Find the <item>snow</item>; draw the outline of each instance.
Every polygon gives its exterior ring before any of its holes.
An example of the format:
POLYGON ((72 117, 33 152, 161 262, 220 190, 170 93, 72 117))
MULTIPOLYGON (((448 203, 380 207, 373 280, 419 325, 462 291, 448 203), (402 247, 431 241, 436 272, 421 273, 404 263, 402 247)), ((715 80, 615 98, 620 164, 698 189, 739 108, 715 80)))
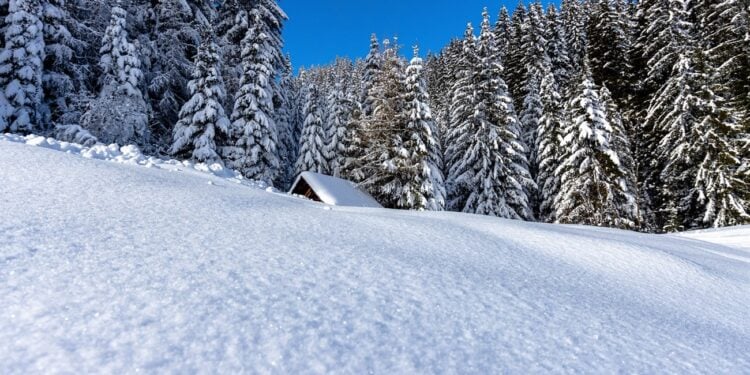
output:
POLYGON ((748 227, 670 237, 588 227, 535 224, 453 213, 418 213, 365 208, 333 207, 237 183, 235 179, 139 155, 130 149, 95 146, 118 157, 93 156, 77 146, 5 136, 0 141, 0 373, 121 373, 126 372, 323 373, 745 373, 750 364, 750 265, 733 244, 748 244, 748 227), (723 245, 706 242, 720 237, 723 245))
POLYGON ((292 191, 299 184, 302 179, 310 186, 322 202, 331 205, 340 206, 383 208, 378 202, 368 194, 357 188, 352 182, 342 179, 317 173, 309 172, 302 172, 293 185, 292 191))
POLYGON ((188 161, 168 160, 144 155, 138 147, 133 145, 120 146, 116 144, 107 145, 99 143, 89 147, 78 144, 56 140, 52 138, 35 135, 24 136, 6 133, 0 135, 0 141, 19 143, 60 151, 85 158, 105 161, 122 164, 136 165, 151 168, 161 169, 173 172, 191 173, 200 175, 207 174, 223 179, 224 181, 263 189, 270 189, 267 184, 260 182, 246 179, 239 173, 225 167, 219 163, 195 163, 188 161))

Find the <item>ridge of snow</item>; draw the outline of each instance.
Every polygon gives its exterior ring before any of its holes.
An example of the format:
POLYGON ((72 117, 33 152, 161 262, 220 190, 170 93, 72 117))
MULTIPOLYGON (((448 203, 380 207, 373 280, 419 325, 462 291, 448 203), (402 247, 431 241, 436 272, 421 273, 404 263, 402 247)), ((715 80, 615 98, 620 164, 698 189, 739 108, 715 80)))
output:
POLYGON ((262 182, 246 179, 239 173, 226 167, 220 163, 214 163, 210 164, 176 160, 144 155, 136 145, 130 145, 120 146, 116 144, 103 144, 99 143, 89 147, 74 143, 62 141, 52 138, 33 134, 24 136, 16 134, 0 133, 0 141, 19 143, 59 151, 89 159, 93 159, 123 164, 162 169, 170 171, 192 173, 206 177, 210 176, 256 188, 274 190, 262 182))

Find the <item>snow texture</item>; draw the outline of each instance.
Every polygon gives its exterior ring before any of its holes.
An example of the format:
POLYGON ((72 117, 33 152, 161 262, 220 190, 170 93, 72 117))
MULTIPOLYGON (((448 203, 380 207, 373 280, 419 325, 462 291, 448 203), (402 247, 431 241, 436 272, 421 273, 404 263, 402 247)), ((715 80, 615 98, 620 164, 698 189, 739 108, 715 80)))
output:
MULTIPOLYGON (((50 149, 22 144, 51 142, 38 138, 22 141, 5 135, 0 142, 0 239, 0 373, 204 373, 744 373, 750 366, 750 263, 730 247, 671 236, 648 235, 608 229, 529 223, 453 213, 425 213, 327 206, 242 185, 209 174, 187 173, 82 158, 84 148, 60 143, 50 149)), ((727 238, 739 232, 747 241, 748 228, 726 230, 727 238)))
POLYGON ((90 159, 102 160, 122 164, 135 165, 175 172, 183 172, 201 175, 206 174, 224 179, 224 181, 274 191, 265 183, 244 178, 241 174, 225 167, 220 163, 195 163, 190 161, 168 160, 144 155, 138 147, 133 145, 120 146, 116 144, 107 145, 98 143, 88 147, 79 144, 62 141, 51 138, 35 135, 23 136, 5 133, 0 135, 0 141, 19 143, 60 151, 90 159))
POLYGON ((368 194, 357 188, 352 182, 338 178, 311 172, 303 172, 295 181, 293 189, 304 179, 313 190, 321 201, 327 204, 337 206, 383 208, 378 202, 368 194))

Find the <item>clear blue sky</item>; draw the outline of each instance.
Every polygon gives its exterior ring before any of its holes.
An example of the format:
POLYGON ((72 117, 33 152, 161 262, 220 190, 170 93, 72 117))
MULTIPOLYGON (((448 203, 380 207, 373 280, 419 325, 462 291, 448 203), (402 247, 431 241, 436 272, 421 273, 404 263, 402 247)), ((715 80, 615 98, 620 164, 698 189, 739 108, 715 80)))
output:
POLYGON ((370 34, 375 32, 381 40, 395 35, 399 36, 399 44, 403 46, 402 54, 411 55, 411 46, 419 43, 422 54, 432 51, 437 52, 453 38, 462 36, 467 22, 471 22, 477 30, 481 21, 482 10, 486 6, 490 12, 493 24, 503 4, 512 12, 519 0, 279 0, 280 5, 289 16, 289 20, 285 25, 284 36, 286 52, 291 53, 293 65, 297 68, 302 66, 323 65, 332 61, 338 56, 347 56, 351 58, 364 57, 368 52, 370 34))

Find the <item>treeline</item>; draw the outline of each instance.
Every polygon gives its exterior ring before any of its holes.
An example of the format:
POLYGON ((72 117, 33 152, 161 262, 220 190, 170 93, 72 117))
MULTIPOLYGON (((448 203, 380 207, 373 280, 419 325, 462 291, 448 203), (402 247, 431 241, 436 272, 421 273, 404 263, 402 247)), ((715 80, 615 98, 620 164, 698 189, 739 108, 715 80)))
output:
POLYGON ((381 42, 373 36, 368 57, 355 61, 340 58, 330 66, 307 69, 294 76, 289 59, 281 55, 283 22, 287 18, 274 0, 137 0, 126 2, 83 0, 0 0, 3 42, 0 57, 0 131, 45 133, 83 143, 105 142, 136 143, 149 152, 202 162, 222 163, 248 177, 286 188, 301 171, 315 171, 354 180, 387 207, 420 210, 448 210, 525 220, 584 224, 660 232, 750 223, 750 20, 748 7, 738 0, 645 0, 636 4, 621 0, 564 0, 560 8, 518 4, 512 15, 504 8, 494 22, 486 10, 478 31, 468 25, 464 38, 452 41, 440 54, 405 60, 397 40, 381 42))
POLYGON ((373 39, 369 56, 358 62, 339 60, 332 66, 313 69, 300 74, 305 134, 321 134, 301 138, 304 160, 320 160, 318 170, 354 179, 391 208, 440 209, 527 220, 595 225, 658 232, 750 223, 750 49, 748 7, 737 1, 645 1, 635 4, 622 0, 565 1, 561 7, 519 4, 511 16, 504 8, 493 23, 486 9, 479 31, 468 25, 464 38, 452 41, 440 54, 407 64, 398 57, 398 46, 373 39), (331 134, 341 116, 332 112, 337 102, 350 109, 347 130, 352 135, 338 148, 331 134), (318 148, 341 149, 338 155, 306 151, 318 148), (426 82, 415 91, 409 83, 422 81, 426 82))

